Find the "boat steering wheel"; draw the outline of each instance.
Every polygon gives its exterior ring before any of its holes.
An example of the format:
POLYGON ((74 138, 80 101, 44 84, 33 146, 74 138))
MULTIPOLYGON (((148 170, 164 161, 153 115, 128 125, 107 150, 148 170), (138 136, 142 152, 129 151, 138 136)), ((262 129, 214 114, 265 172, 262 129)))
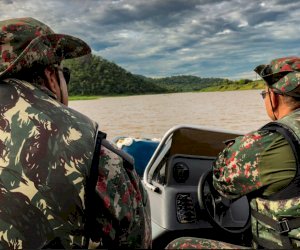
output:
POLYGON ((227 227, 223 226, 223 219, 226 214, 235 203, 242 199, 245 199, 249 206, 247 199, 245 196, 241 198, 234 200, 230 200, 222 196, 217 192, 213 186, 212 181, 212 170, 210 170, 204 173, 203 173, 199 180, 197 193, 199 202, 200 208, 204 210, 207 214, 208 221, 212 224, 212 226, 232 234, 239 234, 243 233, 250 228, 251 221, 250 208, 249 210, 249 214, 244 226, 234 227, 227 227))

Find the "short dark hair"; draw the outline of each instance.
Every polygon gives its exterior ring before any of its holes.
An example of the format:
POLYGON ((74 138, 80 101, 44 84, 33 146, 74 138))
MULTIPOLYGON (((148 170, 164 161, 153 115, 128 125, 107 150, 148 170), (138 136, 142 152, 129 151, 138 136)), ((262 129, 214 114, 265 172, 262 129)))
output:
POLYGON ((15 78, 26 81, 35 85, 44 85, 46 79, 45 78, 44 72, 45 68, 49 67, 51 65, 45 65, 37 63, 34 63, 31 68, 23 69, 17 73, 12 74, 8 75, 8 77, 15 78))
POLYGON ((300 96, 298 96, 296 97, 287 95, 283 95, 285 103, 291 108, 294 109, 300 108, 300 96))

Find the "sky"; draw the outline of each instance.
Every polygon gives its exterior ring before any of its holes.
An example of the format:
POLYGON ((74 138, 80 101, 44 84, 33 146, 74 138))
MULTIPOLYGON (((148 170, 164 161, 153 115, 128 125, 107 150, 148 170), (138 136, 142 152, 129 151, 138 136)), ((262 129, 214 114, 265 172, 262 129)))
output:
POLYGON ((231 79, 260 79, 252 70, 258 65, 270 63, 271 59, 288 56, 299 56, 300 40, 300 0, 294 0, 0 0, 0 20, 18 17, 33 17, 47 24, 57 33, 69 34, 81 38, 91 46, 93 53, 115 63, 131 73, 152 77, 165 77, 179 75, 193 75, 201 77, 219 77, 231 79))

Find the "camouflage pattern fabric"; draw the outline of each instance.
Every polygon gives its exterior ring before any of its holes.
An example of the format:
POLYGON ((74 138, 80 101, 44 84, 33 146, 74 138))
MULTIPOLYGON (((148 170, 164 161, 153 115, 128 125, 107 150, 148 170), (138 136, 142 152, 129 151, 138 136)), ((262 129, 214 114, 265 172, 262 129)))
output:
MULTIPOLYGON (((273 144, 275 140, 280 141, 280 135, 264 130, 258 130, 239 137, 232 141, 227 146, 219 155, 213 166, 213 184, 220 194, 230 199, 237 198, 255 191, 260 191, 260 194, 264 194, 265 190, 278 178, 283 174, 283 169, 274 175, 273 171, 278 171, 273 165, 262 165, 264 158, 273 150, 279 146, 279 144, 273 144)), ((295 218, 300 217, 300 197, 282 200, 268 200, 266 196, 259 196, 256 192, 256 197, 251 199, 250 204, 251 208, 273 219, 278 221, 284 218, 295 218)), ((232 247, 226 243, 203 239, 184 237, 170 243, 166 248, 180 248, 184 249, 197 248, 207 248, 211 249, 230 248, 232 247)), ((252 217, 252 233, 258 238, 264 239, 272 242, 280 248, 282 246, 279 235, 275 230, 262 222, 252 217)), ((285 124, 292 128, 296 135, 300 138, 300 108, 276 122, 285 124)), ((295 160, 292 154, 281 155, 277 162, 285 161, 292 162, 294 169, 291 169, 291 175, 278 190, 280 190, 288 185, 295 175, 295 160), (286 159, 286 157, 291 157, 291 159, 286 159)), ((300 227, 290 231, 288 234, 292 241, 293 247, 300 248, 300 227)), ((233 246, 233 248, 242 248, 242 246, 233 246)), ((257 247, 254 241, 253 247, 257 247)), ((282 145, 289 145, 287 143, 282 145)))
MULTIPOLYGON (((86 181, 92 161, 97 124, 81 114, 59 103, 45 92, 38 88, 28 83, 14 79, 8 79, 0 83, 1 104, 0 109, 0 188, 1 201, 0 206, 0 248, 21 249, 38 249, 43 247, 64 248, 80 248, 84 246, 85 196, 86 181)), ((99 167, 99 177, 96 190, 100 198, 92 205, 100 207, 95 220, 98 226, 89 244, 89 248, 98 247, 108 248, 110 244, 118 247, 147 248, 151 246, 151 230, 148 198, 135 171, 123 167, 122 159, 102 146, 99 167)))
POLYGON ((188 237, 183 237, 175 240, 169 243, 166 247, 166 249, 251 249, 241 246, 232 244, 219 241, 198 238, 188 237))
POLYGON ((64 59, 76 58, 90 53, 91 51, 90 47, 82 40, 69 35, 59 34, 55 34, 48 26, 33 18, 16 18, 3 21, 0 21, 0 77, 11 75, 24 69, 31 68, 34 62, 43 65, 49 65, 60 62, 64 59))
MULTIPOLYGON (((276 220, 280 220, 284 218, 295 218, 300 217, 300 197, 295 197, 290 199, 271 201, 261 198, 253 199, 250 204, 255 210, 276 220)), ((284 124, 291 128, 295 135, 300 139, 300 109, 298 109, 286 116, 276 122, 284 124)), ((258 236, 266 239, 270 239, 280 245, 281 245, 280 240, 279 242, 278 234, 274 234, 274 231, 267 227, 262 223, 258 221, 253 220, 253 224, 255 225, 258 230, 259 234, 258 236)), ((300 227, 290 231, 288 236, 292 238, 293 247, 300 248, 300 227)))
POLYGON ((288 93, 296 91, 299 92, 299 90, 296 90, 300 83, 300 57, 286 57, 282 58, 275 59, 271 61, 270 65, 260 65, 256 67, 254 71, 260 75, 266 82, 270 88, 278 90, 281 93, 288 93))
POLYGON ((106 148, 102 147, 100 162, 99 177, 96 190, 104 205, 104 209, 99 214, 98 218, 99 224, 108 240, 102 240, 108 242, 107 246, 133 248, 141 248, 146 249, 151 247, 152 238, 151 225, 150 205, 147 194, 135 170, 131 170, 123 167, 123 163, 117 155, 112 156, 106 148), (108 219, 112 215, 114 215, 112 219, 108 219), (113 242, 115 240, 117 244, 113 242))
MULTIPOLYGON (((263 152, 268 152, 268 148, 275 134, 267 131, 256 131, 242 137, 238 137, 233 144, 226 148, 220 155, 214 165, 214 186, 222 195, 228 198, 237 198, 253 191, 261 189, 267 187, 272 182, 271 178, 267 181, 262 181, 261 170, 262 166, 259 166, 263 160, 263 152)), ((250 203, 252 209, 273 219, 278 221, 286 217, 300 217, 300 197, 296 197, 291 199, 270 201, 266 198, 260 197, 252 199, 250 203)), ((279 235, 270 227, 252 217, 252 233, 257 237, 271 241, 281 246, 279 235)), ((277 122, 285 124, 292 128, 300 139, 300 110, 296 110, 278 121, 277 122)), ((288 236, 293 239, 293 245, 300 248, 300 227, 289 232, 288 236)), ((273 167, 269 165, 270 175, 273 167)), ((282 162, 285 158, 282 155, 282 162)), ((292 177, 287 184, 291 181, 292 177)))
POLYGON ((242 136, 238 137, 221 152, 214 163, 213 168, 213 178, 214 186, 221 195, 230 199, 238 198, 262 187, 266 183, 262 183, 259 166, 261 159, 262 152, 264 152, 266 146, 271 144, 274 138, 273 134, 266 131, 255 131, 242 136))

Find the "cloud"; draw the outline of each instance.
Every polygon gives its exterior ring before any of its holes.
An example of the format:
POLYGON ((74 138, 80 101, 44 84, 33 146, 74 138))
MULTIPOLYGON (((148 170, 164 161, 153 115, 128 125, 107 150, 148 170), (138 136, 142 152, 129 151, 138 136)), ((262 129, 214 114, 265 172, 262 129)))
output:
MULTIPOLYGON (((194 10, 199 1, 195 0, 184 1, 180 0, 166 0, 162 1, 158 0, 154 0, 150 1, 146 0, 132 0, 126 1, 112 2, 108 3, 101 7, 101 15, 96 19, 105 25, 120 25, 133 23, 141 21, 145 21, 160 26, 164 26, 170 23, 174 23, 174 18, 180 16, 184 13, 194 10)), ((98 13, 98 10, 95 10, 95 13, 98 13)))
POLYGON ((3 19, 13 17, 32 16, 46 23, 57 32, 70 34, 82 38, 90 44, 94 53, 116 63, 132 73, 150 76, 166 76, 184 74, 191 74, 206 77, 217 77, 236 78, 248 76, 254 78, 252 69, 259 64, 266 63, 276 57, 299 54, 299 29, 298 21, 300 13, 300 2, 290 0, 260 0, 256 1, 240 0, 141 0, 67 0, 63 1, 53 0, 44 1, 34 0, 6 0, 0 2, 0 15, 3 19))

